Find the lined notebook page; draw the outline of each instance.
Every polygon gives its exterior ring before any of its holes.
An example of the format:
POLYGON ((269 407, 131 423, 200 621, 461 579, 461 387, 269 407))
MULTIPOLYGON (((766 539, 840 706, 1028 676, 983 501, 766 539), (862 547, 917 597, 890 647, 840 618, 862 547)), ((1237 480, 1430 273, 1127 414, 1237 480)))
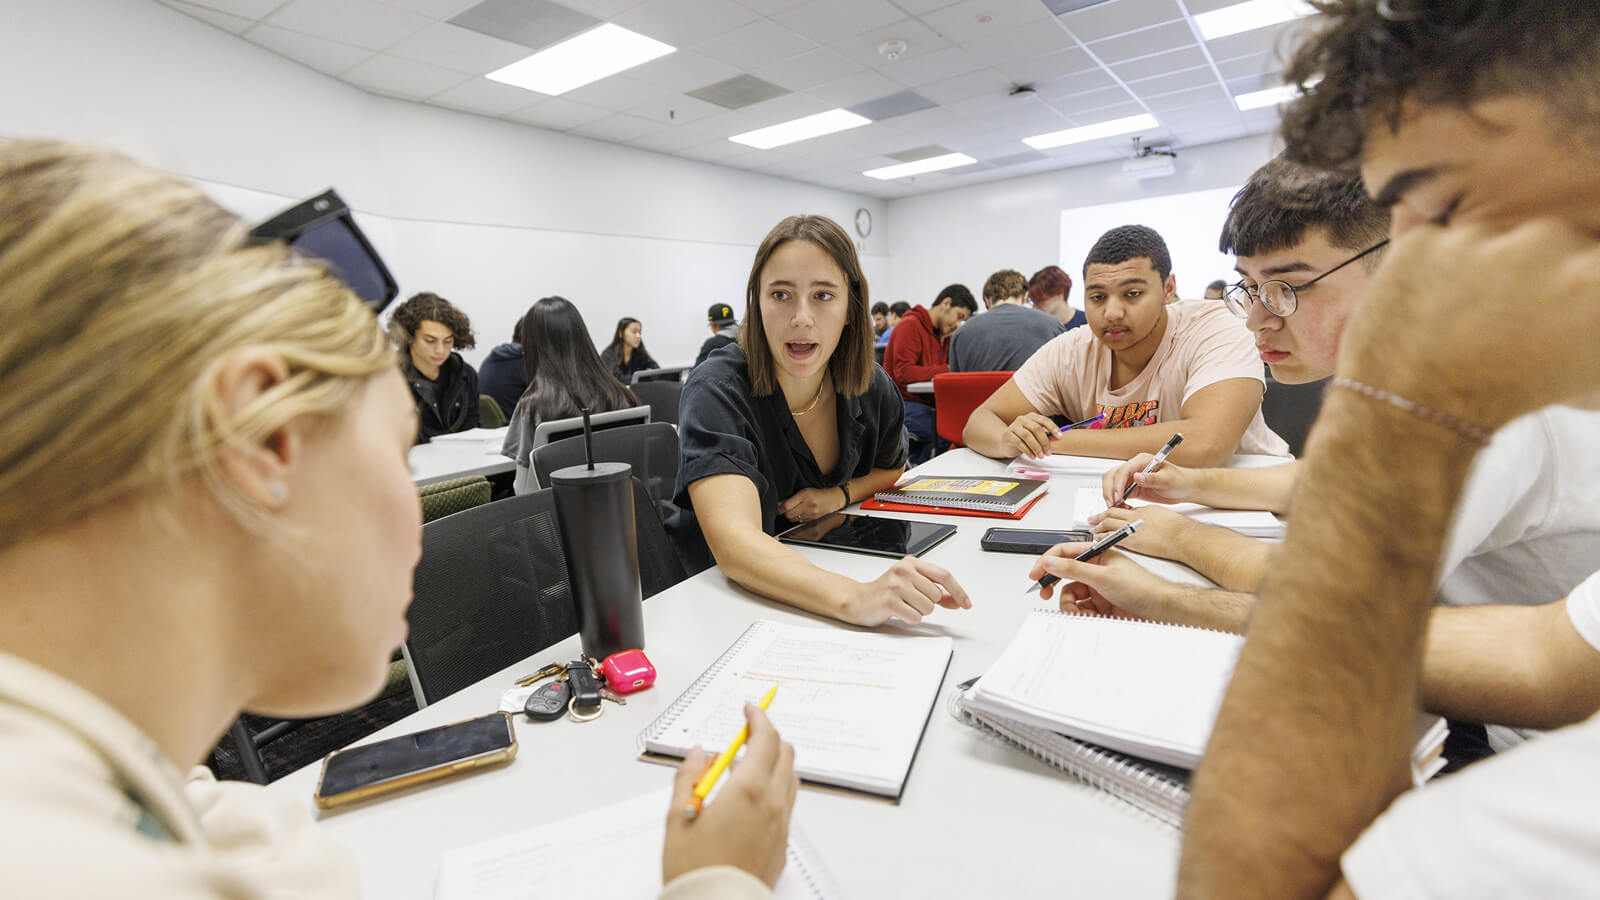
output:
MULTIPOLYGON (((669 788, 588 813, 445 853, 435 892, 436 900, 546 900, 550 898, 606 898, 610 900, 655 900, 663 889, 661 858, 671 792, 669 788)), ((821 875, 799 847, 795 830, 792 825, 787 863, 773 895, 780 900, 826 900, 821 875)))
POLYGON ((980 679, 966 700, 973 708, 1159 762, 1193 769, 1201 756, 1243 640, 1242 636, 1185 627, 1037 610, 1030 614, 994 667, 980 679))
MULTIPOLYGON (((1194 503, 1156 504, 1141 500, 1136 496, 1128 501, 1128 506, 1134 510, 1147 506, 1158 506, 1200 522, 1230 529, 1247 536, 1261 538, 1283 537, 1287 525, 1271 513, 1257 510, 1234 510, 1218 509, 1194 503)), ((1107 509, 1101 487, 1083 487, 1078 489, 1074 497, 1074 522, 1079 526, 1086 526, 1090 517, 1103 512, 1107 509)))
POLYGON ((726 745, 744 723, 743 702, 756 701, 775 683, 780 686, 768 714, 785 739, 796 748, 795 770, 806 780, 896 797, 902 789, 954 647, 951 638, 868 633, 758 621, 640 736, 644 749, 653 753, 682 757, 697 744, 714 753, 726 745))

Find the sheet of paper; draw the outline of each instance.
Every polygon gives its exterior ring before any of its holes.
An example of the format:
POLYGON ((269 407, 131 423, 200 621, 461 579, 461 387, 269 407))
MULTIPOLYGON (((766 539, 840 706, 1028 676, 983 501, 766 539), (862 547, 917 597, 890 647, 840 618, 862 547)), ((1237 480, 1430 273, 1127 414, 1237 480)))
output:
MULTIPOLYGON (((671 796, 670 789, 647 794, 616 805, 445 853, 435 892, 436 900, 547 900, 551 898, 606 898, 610 900, 656 900, 663 886, 661 860, 665 831, 664 822, 671 796)), ((799 848, 792 825, 788 860, 773 895, 780 900, 823 900, 826 896, 820 874, 799 848)))
MULTIPOLYGON (((1131 510, 1149 506, 1159 506, 1202 523, 1225 527, 1251 537, 1281 537, 1286 531, 1285 523, 1272 514, 1264 511, 1217 509, 1194 503, 1153 504, 1134 497, 1127 502, 1131 510)), ((1079 487, 1074 498, 1074 523, 1079 526, 1087 526, 1089 518, 1105 511, 1106 507, 1101 487, 1079 487)))
POLYGON ((767 715, 796 750, 796 767, 803 778, 895 796, 911 764, 953 648, 951 638, 903 636, 786 625, 763 621, 732 657, 725 657, 720 668, 660 734, 645 734, 647 748, 679 756, 698 744, 714 754, 728 743, 744 723, 743 702, 758 700, 774 683, 780 687, 767 715))
POLYGON ((1015 477, 1040 477, 1065 478, 1098 477, 1121 463, 1123 460, 1065 455, 1052 455, 1041 458, 1020 456, 1007 465, 1006 474, 1015 477))
POLYGON ((431 438, 432 443, 452 443, 494 442, 497 449, 507 433, 508 425, 497 428, 477 428, 456 432, 437 435, 431 438))

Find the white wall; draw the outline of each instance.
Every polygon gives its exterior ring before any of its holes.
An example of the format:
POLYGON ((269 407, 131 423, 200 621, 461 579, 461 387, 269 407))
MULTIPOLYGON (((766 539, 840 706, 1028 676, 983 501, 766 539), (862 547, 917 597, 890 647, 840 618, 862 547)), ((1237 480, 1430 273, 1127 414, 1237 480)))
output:
MULTIPOLYGON (((883 201, 432 107, 372 96, 148 0, 55 0, 7 5, 0 51, 14 77, 0 80, 0 136, 54 136, 103 143, 200 183, 236 212, 253 220, 333 185, 354 209, 406 294, 433 289, 466 309, 480 335, 479 348, 465 354, 471 362, 508 337, 513 323, 537 297, 560 293, 578 304, 598 342, 608 340, 616 319, 628 314, 644 321, 646 345, 663 364, 689 363, 706 335, 705 307, 720 300, 739 308, 754 247, 777 220, 797 212, 825 213, 848 227, 856 208, 866 206, 880 224, 889 218, 883 201)), ((865 243, 863 266, 876 285, 887 278, 886 250, 892 229, 885 223, 865 243)))
MULTIPOLYGON (((1109 213, 1120 218, 1138 210, 1120 204, 1143 200, 1158 210, 1164 196, 1240 185, 1275 153, 1271 137, 1265 135, 1180 150, 1175 176, 1138 182, 1122 177, 1119 162, 1090 165, 894 200, 889 207, 889 284, 896 295, 874 294, 881 299, 927 305, 941 288, 954 281, 966 284, 977 297, 987 276, 1002 268, 1015 268, 1027 276, 1048 264, 1059 264, 1073 278, 1072 303, 1082 306, 1081 270, 1088 243, 1069 254, 1061 246, 1061 222, 1065 211, 1118 203, 1109 213)), ((1181 297, 1199 298, 1205 284, 1226 272, 1185 273, 1175 268, 1181 297)), ((1222 219, 1194 224, 1191 234, 1206 235, 1213 252, 1222 219)), ((1111 227, 1136 221, 1108 220, 1093 229, 1096 235, 1111 227)))

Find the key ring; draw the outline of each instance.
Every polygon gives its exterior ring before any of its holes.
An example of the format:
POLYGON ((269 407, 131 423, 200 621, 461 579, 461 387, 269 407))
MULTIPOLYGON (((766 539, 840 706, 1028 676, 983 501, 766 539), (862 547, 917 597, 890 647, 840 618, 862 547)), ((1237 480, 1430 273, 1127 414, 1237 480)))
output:
POLYGON ((569 700, 568 707, 568 714, 571 719, 577 722, 584 722, 591 721, 598 718, 602 715, 604 707, 603 702, 595 708, 592 714, 582 714, 578 712, 575 705, 576 701, 576 697, 569 700))

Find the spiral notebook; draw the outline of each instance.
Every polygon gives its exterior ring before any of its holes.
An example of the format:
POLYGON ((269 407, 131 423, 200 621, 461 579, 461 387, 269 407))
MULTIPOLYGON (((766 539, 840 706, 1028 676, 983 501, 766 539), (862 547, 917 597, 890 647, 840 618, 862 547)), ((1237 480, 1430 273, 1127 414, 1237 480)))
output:
POLYGON ((890 490, 877 492, 873 498, 879 501, 909 505, 978 510, 1005 513, 1015 513, 1047 488, 1048 480, 993 477, 994 478, 918 476, 904 481, 890 490))
POLYGON ((775 682, 780 688, 767 713, 785 739, 795 747, 795 768, 803 781, 896 799, 901 796, 953 651, 952 638, 848 631, 837 627, 814 627, 758 620, 639 736, 640 751, 647 758, 681 758, 696 745, 716 751, 726 745, 744 723, 743 702, 758 700, 775 682))
MULTIPOLYGON (((620 900, 656 900, 662 889, 662 854, 666 819, 671 789, 653 792, 618 804, 445 853, 435 889, 435 900, 535 900, 598 897, 620 900)), ((831 894, 829 882, 797 828, 791 824, 786 865, 772 894, 776 900, 826 900, 831 894)))
MULTIPOLYGON (((1261 538, 1282 538, 1286 532, 1286 523, 1269 512, 1257 510, 1235 510, 1214 508, 1195 503, 1156 504, 1140 500, 1136 495, 1127 502, 1131 510, 1147 506, 1158 506, 1187 517, 1196 522, 1226 528, 1248 537, 1261 538)), ((1090 517, 1106 511, 1106 503, 1101 489, 1096 487, 1083 487, 1078 489, 1074 497, 1074 523, 1078 526, 1088 526, 1090 517)))

